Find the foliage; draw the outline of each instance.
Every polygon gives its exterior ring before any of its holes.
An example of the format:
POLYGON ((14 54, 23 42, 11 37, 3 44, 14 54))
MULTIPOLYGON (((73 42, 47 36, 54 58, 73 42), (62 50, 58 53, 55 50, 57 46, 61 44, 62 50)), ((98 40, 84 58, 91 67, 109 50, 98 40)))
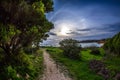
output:
POLYGON ((115 77, 115 80, 120 80, 120 73, 117 73, 115 77))
POLYGON ((30 80, 34 80, 38 75, 39 73, 39 75, 42 74, 43 67, 42 66, 43 62, 42 64, 43 61, 42 52, 37 50, 37 52, 33 55, 34 54, 30 55, 32 54, 26 55, 25 53, 21 52, 22 55, 17 56, 17 57, 18 58, 14 59, 16 63, 13 63, 11 66, 11 64, 4 66, 0 66, 0 72, 1 70, 0 76, 0 80, 6 80, 10 79, 15 80, 24 80, 28 79, 30 80))
POLYGON ((91 60, 89 63, 90 68, 91 70, 96 72, 98 74, 104 77, 106 79, 104 80, 108 80, 110 77, 110 71, 105 67, 104 63, 99 60, 91 60))
POLYGON ((112 38, 108 39, 107 40, 104 45, 104 48, 108 54, 111 53, 112 55, 112 53, 116 55, 120 55, 120 32, 117 34, 112 38))
MULTIPOLYGON (((43 42, 42 41, 47 39, 48 35, 46 32, 53 28, 53 24, 47 20, 46 16, 45 14, 53 10, 53 1, 51 0, 0 0, 0 73, 1 71, 0 75, 2 77, 1 75, 4 75, 4 78, 6 77, 7 79, 2 79, 3 80, 7 80, 10 78, 7 78, 7 76, 11 77, 11 78, 16 80, 14 76, 16 76, 17 72, 24 80, 25 76, 34 76, 36 69, 35 69, 31 59, 29 56, 31 54, 31 52, 35 53, 35 50, 37 50, 39 46, 39 42, 43 42), (8 73, 10 73, 13 72, 13 74, 6 75, 8 73), (33 47, 35 48, 37 49, 33 49, 33 47), (31 50, 31 51, 28 50, 32 49, 31 50), (29 52, 29 55, 28 54, 29 52)), ((37 58, 38 59, 37 61, 42 59, 37 58)), ((36 58, 34 59, 36 60, 36 58)))
POLYGON ((98 72, 104 67, 105 67, 104 63, 98 60, 91 60, 89 63, 90 68, 94 71, 97 72, 98 72))
POLYGON ((115 77, 116 74, 120 72, 120 57, 118 56, 116 56, 108 55, 107 58, 106 57, 104 63, 105 63, 107 68, 111 71, 111 76, 114 77, 115 77))
POLYGON ((34 43, 34 46, 38 46, 40 41, 41 41, 47 38, 49 36, 45 33, 48 32, 53 26, 53 24, 46 19, 45 12, 48 12, 52 10, 52 0, 19 0, 1 0, 0 3, 0 36, 0 48, 4 50, 4 56, 7 58, 11 56, 12 55, 18 55, 19 51, 25 47, 32 46, 34 43), (50 6, 50 10, 49 8, 50 6))
POLYGON ((103 57, 101 55, 95 56, 97 55, 92 55, 90 54, 90 50, 83 51, 80 53, 79 51, 79 54, 81 54, 82 60, 74 60, 70 59, 62 54, 60 53, 64 52, 60 49, 58 48, 54 48, 50 47, 52 48, 47 48, 48 51, 52 57, 55 61, 64 65, 65 65, 65 66, 70 73, 69 75, 72 77, 73 77, 74 80, 105 80, 103 78, 90 70, 88 66, 89 60, 94 59, 98 59, 99 60, 103 57))
POLYGON ((116 74, 120 72, 120 62, 119 64, 120 58, 120 32, 111 38, 107 39, 103 47, 104 47, 106 53, 105 62, 106 66, 107 64, 107 69, 108 67, 111 71, 112 78, 113 77, 115 77, 116 79, 114 80, 118 80, 117 79, 118 76, 119 79, 119 75, 117 76, 118 75, 116 74))
POLYGON ((82 50, 81 52, 81 56, 82 60, 88 60, 88 61, 92 59, 102 60, 101 59, 103 58, 103 54, 102 56, 103 52, 101 49, 100 52, 101 55, 95 55, 91 54, 91 50, 89 49, 85 49, 87 50, 82 50))
POLYGON ((16 72, 15 69, 14 69, 10 66, 8 66, 7 69, 7 74, 8 72, 7 76, 10 78, 17 78, 16 72))
POLYGON ((36 53, 33 58, 31 55, 32 59, 32 62, 34 66, 35 71, 36 69, 34 76, 35 78, 38 74, 38 76, 42 75, 43 71, 43 51, 39 50, 38 49, 36 53))
POLYGON ((58 44, 60 44, 60 48, 63 50, 63 54, 68 57, 72 59, 80 59, 80 54, 79 54, 81 47, 82 46, 78 45, 78 41, 77 40, 69 39, 65 39, 63 40, 58 44))
POLYGON ((90 53, 94 55, 100 55, 100 51, 97 49, 93 49, 90 53))

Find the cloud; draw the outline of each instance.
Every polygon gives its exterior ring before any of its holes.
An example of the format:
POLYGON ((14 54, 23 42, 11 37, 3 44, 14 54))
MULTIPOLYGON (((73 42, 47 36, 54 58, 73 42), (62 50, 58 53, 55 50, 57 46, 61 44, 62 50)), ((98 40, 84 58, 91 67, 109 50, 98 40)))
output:
POLYGON ((56 36, 57 34, 53 32, 48 32, 49 36, 50 35, 56 36))
POLYGON ((78 4, 82 4, 80 5, 85 4, 83 5, 88 4, 92 4, 90 3, 95 4, 97 3, 102 4, 106 4, 119 5, 120 3, 120 1, 118 0, 68 0, 70 1, 64 0, 59 0, 61 1, 57 0, 55 1, 59 2, 59 4, 69 3, 73 4, 71 3, 78 4))
POLYGON ((120 1, 118 0, 114 1, 116 0, 68 0, 70 1, 64 0, 55 0, 55 8, 54 12, 47 14, 47 18, 54 23, 55 27, 54 25, 55 28, 48 33, 50 36, 47 41, 44 41, 44 43, 49 44, 54 44, 54 45, 58 44, 60 40, 67 38, 71 38, 79 40, 94 39, 106 38, 111 37, 115 34, 120 31, 120 9, 120 1), (62 27, 63 28, 65 27, 69 28, 69 30, 66 34, 70 35, 68 36, 61 36, 57 35, 60 33, 62 27))
POLYGON ((109 31, 120 32, 120 21, 119 23, 111 24, 108 25, 108 27, 109 31))
POLYGON ((113 24, 105 24, 97 27, 97 26, 91 28, 79 29, 79 28, 68 33, 66 33, 74 37, 76 36, 77 37, 78 36, 79 37, 83 36, 81 37, 94 37, 94 39, 96 35, 96 38, 100 36, 102 37, 103 35, 103 38, 106 34, 106 37, 111 37, 110 36, 111 35, 112 36, 116 33, 120 32, 120 23, 115 23, 113 24), (108 36, 107 36, 107 35, 108 35, 108 36))
POLYGON ((77 29, 77 31, 90 31, 92 29, 87 29, 89 28, 85 29, 77 29))
POLYGON ((100 26, 102 27, 95 27, 94 30, 104 31, 108 32, 106 31, 111 32, 119 32, 120 30, 120 22, 116 22, 118 23, 112 23, 114 24, 108 23, 110 24, 104 24, 100 26))
POLYGON ((72 31, 74 32, 66 33, 72 36, 75 35, 86 35, 81 33, 80 33, 76 31, 72 31))

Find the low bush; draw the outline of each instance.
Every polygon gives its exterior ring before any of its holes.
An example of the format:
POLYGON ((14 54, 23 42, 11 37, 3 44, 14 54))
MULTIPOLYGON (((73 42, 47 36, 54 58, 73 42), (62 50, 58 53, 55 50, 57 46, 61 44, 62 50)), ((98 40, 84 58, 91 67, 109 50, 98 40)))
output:
POLYGON ((92 49, 90 53, 94 55, 100 55, 100 51, 97 49, 93 49, 93 51, 92 49))
POLYGON ((105 80, 108 80, 110 77, 110 71, 105 67, 104 63, 99 60, 91 60, 89 64, 89 66, 91 70, 96 72, 98 74, 104 77, 105 80))
POLYGON ((26 54, 23 50, 21 50, 18 55, 14 56, 10 56, 11 60, 10 62, 9 60, 9 64, 5 64, 5 63, 3 64, 4 59, 2 59, 2 62, 0 59, 0 73, 1 71, 0 76, 0 80, 34 80, 37 76, 39 73, 40 72, 41 74, 42 70, 42 60, 43 60, 42 56, 42 52, 39 51, 41 50, 37 50, 34 54, 28 54, 30 55, 26 54))
POLYGON ((118 73, 116 74, 114 79, 116 80, 120 80, 120 73, 118 73))
POLYGON ((89 66, 92 71, 98 72, 104 67, 106 66, 99 60, 92 60, 89 62, 89 66))

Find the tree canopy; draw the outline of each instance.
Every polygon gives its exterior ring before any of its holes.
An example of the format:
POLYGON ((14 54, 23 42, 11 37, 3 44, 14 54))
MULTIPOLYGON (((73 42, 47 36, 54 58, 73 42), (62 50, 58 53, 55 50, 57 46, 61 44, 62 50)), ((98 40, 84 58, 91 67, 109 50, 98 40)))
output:
POLYGON ((39 45, 39 42, 47 38, 49 36, 45 33, 47 32, 51 29, 53 28, 53 24, 47 20, 45 13, 47 13, 53 10, 53 1, 51 0, 0 0, 0 48, 3 49, 4 53, 5 53, 4 55, 9 57, 14 54, 14 55, 19 53, 19 50, 25 47, 35 45, 39 45))

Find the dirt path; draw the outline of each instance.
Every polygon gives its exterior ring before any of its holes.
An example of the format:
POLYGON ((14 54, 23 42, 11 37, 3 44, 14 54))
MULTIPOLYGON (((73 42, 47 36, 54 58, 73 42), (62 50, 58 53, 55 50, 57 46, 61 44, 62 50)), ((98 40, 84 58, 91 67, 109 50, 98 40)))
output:
POLYGON ((67 76, 65 76, 62 72, 61 74, 60 70, 55 63, 55 62, 51 57, 50 59, 50 55, 44 50, 43 57, 44 55, 44 62, 45 68, 42 80, 73 80, 67 76))

